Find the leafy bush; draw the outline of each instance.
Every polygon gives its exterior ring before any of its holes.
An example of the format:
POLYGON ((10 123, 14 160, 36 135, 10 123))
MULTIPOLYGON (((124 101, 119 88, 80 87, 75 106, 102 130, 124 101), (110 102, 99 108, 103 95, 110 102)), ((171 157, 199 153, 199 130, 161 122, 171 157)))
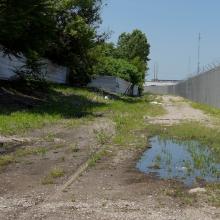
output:
POLYGON ((125 60, 123 59, 116 59, 112 57, 104 57, 98 60, 100 61, 94 67, 94 72, 98 75, 107 75, 116 76, 128 81, 129 81, 135 84, 137 83, 139 79, 137 79, 138 75, 138 71, 136 67, 125 60))

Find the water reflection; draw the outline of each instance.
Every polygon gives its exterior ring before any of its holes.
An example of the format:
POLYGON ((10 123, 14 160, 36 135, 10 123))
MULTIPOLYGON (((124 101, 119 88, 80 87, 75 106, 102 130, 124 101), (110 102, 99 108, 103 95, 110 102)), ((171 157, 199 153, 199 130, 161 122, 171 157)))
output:
POLYGON ((137 164, 137 168, 142 172, 147 173, 153 173, 158 176, 164 179, 176 179, 181 181, 188 186, 192 186, 194 183, 203 181, 208 182, 216 182, 220 180, 220 164, 217 160, 217 158, 214 153, 204 146, 195 141, 186 141, 182 142, 174 140, 161 139, 161 138, 157 136, 150 139, 151 148, 146 151, 143 155, 140 160, 137 164))

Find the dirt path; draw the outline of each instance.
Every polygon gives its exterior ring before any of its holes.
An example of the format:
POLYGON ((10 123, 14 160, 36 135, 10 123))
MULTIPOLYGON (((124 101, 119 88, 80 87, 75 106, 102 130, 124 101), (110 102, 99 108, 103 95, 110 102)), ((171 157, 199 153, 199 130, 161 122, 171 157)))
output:
MULTIPOLYGON (((21 156, 17 157, 15 163, 13 163, 4 168, 0 173, 0 219, 18 219, 20 214, 28 212, 32 209, 30 208, 37 206, 56 194, 59 188, 63 186, 71 177, 77 169, 89 159, 101 146, 97 139, 97 134, 100 132, 105 132, 111 135, 114 133, 114 124, 106 118, 99 118, 98 119, 80 126, 67 126, 65 122, 43 128, 26 134, 29 137, 28 142, 20 142, 19 147, 21 156), (56 170, 56 169, 61 170, 63 174, 58 178, 50 178, 51 171, 56 170), (30 152, 29 155, 29 149, 39 149, 40 146, 39 154, 30 152), (41 152, 41 149, 45 149, 46 150, 41 152)), ((5 141, 10 141, 16 137, 4 139, 5 141)), ((31 219, 34 217, 30 216, 24 219, 31 219)), ((21 140, 21 138, 16 138, 16 140, 21 140)), ((22 140, 26 140, 24 137, 22 140)))
POLYGON ((204 114, 202 111, 192 108, 189 103, 187 103, 184 99, 180 97, 171 96, 165 95, 167 96, 162 96, 162 103, 161 103, 167 112, 167 114, 163 115, 163 116, 150 119, 148 120, 152 123, 157 124, 166 124, 171 125, 175 123, 178 123, 182 121, 196 121, 204 123, 211 123, 211 118, 204 114))
MULTIPOLYGON (((59 187, 66 183, 68 179, 63 179, 60 184, 42 189, 38 188, 32 190, 27 190, 26 194, 22 192, 22 198, 19 186, 16 192, 16 182, 12 191, 3 193, 0 197, 0 219, 17 219, 24 220, 37 219, 60 220, 68 219, 81 220, 89 219, 96 220, 152 220, 172 220, 176 219, 185 220, 203 220, 220 219, 220 209, 209 205, 198 195, 188 198, 188 189, 184 188, 181 184, 171 180, 167 181, 157 179, 152 176, 145 175, 137 171, 136 167, 136 163, 142 152, 139 150, 131 148, 121 148, 118 146, 108 146, 108 154, 101 159, 94 167, 91 167, 85 172, 63 192, 54 197, 59 187), (181 188, 183 195, 180 199, 178 196, 173 196, 173 192, 181 188)), ((192 108, 180 98, 165 96, 163 99, 163 104, 167 111, 165 116, 149 120, 155 123, 175 123, 184 120, 188 120, 209 121, 210 119, 200 111, 196 110, 192 108)), ((84 127, 84 137, 88 135, 84 146, 94 139, 91 133, 87 132, 88 127, 84 127)), ((7 175, 11 178, 10 168, 9 166, 7 175)), ((3 185, 1 175, 0 177, 0 185, 3 185)), ((80 137, 82 136, 82 132, 78 132, 80 137)), ((73 136, 69 141, 77 138, 73 136)), ((18 175, 14 177, 15 183, 18 175)), ((20 174, 25 171, 22 168, 20 174)), ((80 146, 80 139, 79 137, 78 141, 80 146)), ((63 133, 66 139, 68 137, 63 133)), ((24 188, 28 188, 27 184, 24 188)))

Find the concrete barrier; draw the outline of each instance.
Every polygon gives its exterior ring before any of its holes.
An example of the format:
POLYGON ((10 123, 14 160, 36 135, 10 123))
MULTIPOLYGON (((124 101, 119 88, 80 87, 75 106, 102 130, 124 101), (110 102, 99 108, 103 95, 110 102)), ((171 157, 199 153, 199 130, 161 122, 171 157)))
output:
POLYGON ((98 76, 93 79, 92 80, 87 86, 91 88, 96 88, 101 89, 107 92, 114 93, 137 96, 138 94, 138 86, 134 85, 133 87, 131 83, 122 79, 118 77, 112 76, 98 76))
MULTIPOLYGON (((49 60, 45 59, 42 59, 42 63, 44 63, 45 64, 42 70, 43 73, 45 73, 45 77, 48 81, 56 83, 65 84, 68 82, 68 72, 69 74, 68 68, 55 64, 49 60)), ((0 79, 7 80, 15 76, 14 70, 18 69, 23 66, 25 61, 25 57, 18 58, 12 55, 8 56, 4 56, 4 55, 1 51, 0 54, 0 79)))
POLYGON ((211 70, 190 78, 175 85, 169 86, 149 86, 145 87, 145 92, 149 92, 157 94, 171 94, 181 96, 187 98, 196 102, 207 104, 216 107, 220 108, 220 67, 211 70))

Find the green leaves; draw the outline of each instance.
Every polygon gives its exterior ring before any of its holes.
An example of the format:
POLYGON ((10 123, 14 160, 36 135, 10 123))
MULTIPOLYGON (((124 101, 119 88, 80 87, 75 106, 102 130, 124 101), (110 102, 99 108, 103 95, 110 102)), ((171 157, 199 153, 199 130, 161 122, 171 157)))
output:
POLYGON ((51 0, 13 0, 7 1, 2 0, 0 6, 0 24, 1 28, 0 35, 0 44, 4 46, 6 50, 15 54, 19 53, 21 52, 25 54, 31 50, 38 52, 39 54, 43 54, 48 43, 52 39, 53 31, 55 27, 54 14, 53 8, 51 4, 51 0))
POLYGON ((147 69, 147 63, 149 54, 149 50, 150 46, 147 41, 146 35, 139 30, 135 30, 131 33, 122 33, 119 38, 117 46, 115 48, 114 44, 108 43, 102 43, 95 48, 92 52, 93 56, 95 56, 97 60, 96 59, 97 64, 94 65, 93 69, 95 74, 100 75, 112 75, 120 77, 135 84, 139 86, 140 90, 142 88, 145 81, 145 76, 147 69))
POLYGON ((138 74, 138 71, 136 67, 125 60, 123 59, 118 59, 111 57, 103 57, 99 59, 98 64, 94 66, 94 72, 98 75, 111 75, 116 76, 131 82, 136 83, 133 81, 138 74))
POLYGON ((122 33, 119 37, 118 43, 117 45, 118 51, 117 53, 118 57, 123 58, 127 58, 125 59, 131 60, 137 57, 138 57, 146 64, 149 59, 148 58, 150 51, 150 46, 148 43, 146 35, 139 30, 135 30, 131 33, 122 33))

